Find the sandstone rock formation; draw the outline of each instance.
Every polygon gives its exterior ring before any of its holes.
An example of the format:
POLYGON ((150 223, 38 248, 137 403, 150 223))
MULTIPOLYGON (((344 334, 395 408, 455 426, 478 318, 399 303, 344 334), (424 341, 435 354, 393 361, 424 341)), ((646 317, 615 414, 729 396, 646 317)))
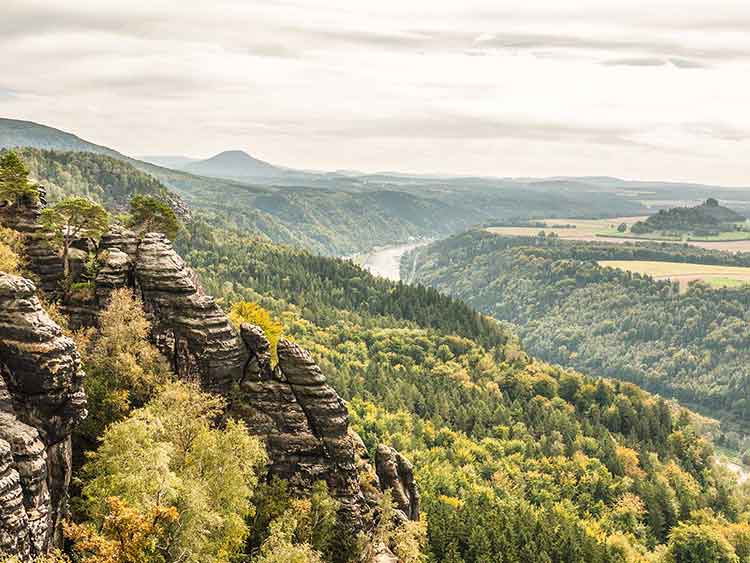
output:
MULTIPOLYGON (((306 350, 282 338, 278 345, 278 366, 272 367, 269 343, 260 328, 244 324, 238 333, 213 298, 205 294, 196 277, 163 234, 149 233, 139 240, 134 233, 115 225, 103 236, 96 250, 99 266, 92 292, 83 298, 69 295, 63 307, 73 315, 73 325, 94 324, 97 312, 106 306, 113 289, 128 287, 139 295, 152 322, 152 339, 169 360, 177 377, 197 383, 228 398, 230 415, 244 419, 250 431, 264 439, 270 456, 269 474, 288 480, 293 491, 305 492, 321 479, 341 504, 341 521, 354 531, 367 530, 380 495, 379 489, 392 488, 397 507, 406 518, 418 517, 418 495, 409 462, 392 449, 378 450, 378 472, 372 468, 361 440, 350 431, 347 408, 306 350)), ((81 385, 80 361, 73 345, 42 311, 30 281, 3 275, 0 279, 0 360, 2 368, 0 399, 0 549, 33 554, 46 547, 57 529, 70 476, 70 432, 86 411, 81 385)), ((34 237, 40 205, 28 203, 26 210, 0 209, 0 222, 34 237)), ((37 271, 45 291, 54 292, 59 285, 52 258, 39 252, 37 271)))
POLYGON ((96 280, 96 291, 101 305, 114 288, 130 286, 138 292, 153 323, 153 337, 158 347, 169 359, 176 374, 183 379, 198 381, 206 388, 230 398, 230 409, 245 420, 250 431, 264 438, 271 458, 270 473, 288 480, 295 491, 309 490, 316 481, 323 479, 342 506, 342 519, 354 528, 361 529, 365 503, 359 486, 353 444, 348 434, 348 414, 345 406, 306 351, 283 339, 278 345, 279 367, 274 371, 271 366, 270 347, 262 331, 250 325, 243 325, 240 336, 216 302, 203 292, 194 273, 174 250, 164 235, 148 234, 138 243, 130 232, 120 229, 104 236, 100 248, 103 263, 96 280))
POLYGON ((62 334, 62 330, 46 314, 35 294, 36 288, 29 280, 0 273, 0 398, 0 548, 14 553, 33 554, 41 553, 51 544, 66 510, 65 503, 71 468, 71 434, 74 427, 86 414, 86 405, 82 387, 83 375, 73 341, 62 334))
POLYGON ((387 445, 381 444, 377 447, 375 463, 377 474, 380 481, 380 485, 383 490, 391 489, 394 506, 402 515, 403 519, 418 520, 419 516, 419 494, 413 474, 413 466, 403 455, 387 445))
POLYGON ((60 253, 50 244, 50 236, 42 231, 38 223, 39 216, 46 203, 46 193, 43 187, 38 186, 38 199, 25 198, 17 203, 9 204, 0 201, 0 225, 13 229, 23 234, 25 239, 25 254, 28 261, 27 267, 38 279, 38 286, 50 297, 56 295, 63 277, 63 263, 60 253))

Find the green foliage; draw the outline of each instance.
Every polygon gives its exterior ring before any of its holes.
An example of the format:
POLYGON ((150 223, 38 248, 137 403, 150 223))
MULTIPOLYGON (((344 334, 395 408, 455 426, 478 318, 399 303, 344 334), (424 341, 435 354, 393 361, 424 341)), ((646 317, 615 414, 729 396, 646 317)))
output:
POLYGON ((21 237, 16 231, 0 226, 0 272, 12 274, 20 274, 21 260, 19 255, 22 248, 21 237))
POLYGON ((139 194, 133 197, 130 201, 130 211, 131 219, 130 226, 135 228, 139 232, 143 233, 152 232, 160 232, 165 234, 168 238, 173 239, 176 237, 180 227, 180 224, 175 213, 167 203, 153 197, 139 194))
POLYGON ((736 563, 740 562, 733 547, 717 528, 707 524, 683 523, 675 527, 670 536, 665 563, 736 563))
POLYGON ((433 289, 412 286, 375 277, 350 261, 320 257, 289 247, 276 245, 247 235, 211 229, 199 219, 191 225, 192 232, 189 240, 178 241, 178 250, 198 272, 207 291, 230 302, 241 301, 256 301, 259 293, 298 305, 305 319, 325 327, 342 315, 363 324, 385 324, 393 326, 426 326, 461 335, 491 346, 505 342, 508 333, 494 321, 477 313, 461 302, 442 295, 433 289))
POLYGON ((338 502, 330 496, 326 484, 322 481, 316 482, 308 497, 292 498, 288 493, 286 481, 275 478, 268 483, 257 486, 253 500, 256 509, 250 525, 251 533, 246 546, 246 551, 251 554, 268 552, 270 546, 285 542, 291 552, 308 553, 313 551, 328 561, 347 560, 341 544, 336 541, 338 532, 336 516, 339 506, 338 502), (294 515, 294 523, 288 520, 288 515, 294 515), (280 530, 291 531, 288 535, 280 530))
POLYGON ((42 212, 39 221, 40 226, 52 236, 63 248, 64 272, 66 280, 70 271, 69 260, 69 249, 73 240, 84 237, 99 238, 107 229, 109 222, 109 215, 102 206, 84 197, 70 197, 50 207, 46 207, 42 212))
POLYGON ((136 411, 127 419, 111 424, 104 433, 98 450, 91 454, 83 472, 84 484, 82 493, 90 526, 99 530, 111 516, 110 498, 116 497, 141 514, 148 514, 156 508, 175 509, 175 522, 168 530, 168 539, 163 546, 165 561, 202 562, 226 562, 242 548, 248 532, 246 519, 254 510, 250 500, 266 461, 265 449, 256 438, 250 436, 245 426, 230 419, 221 429, 213 423, 223 407, 223 401, 190 385, 173 383, 168 385, 142 409, 136 411))
POLYGON ((269 342, 271 350, 272 358, 274 363, 278 363, 277 345, 283 333, 283 324, 273 318, 273 316, 265 309, 256 303, 241 301, 233 304, 229 312, 229 318, 233 325, 238 328, 244 323, 248 323, 260 327, 264 332, 269 342))
POLYGON ((750 418, 750 403, 746 397, 750 376, 746 368, 750 359, 750 333, 746 330, 750 291, 747 287, 715 290, 697 284, 682 295, 669 281, 658 281, 641 275, 598 266, 597 260, 656 260, 742 266, 750 264, 749 255, 724 253, 679 245, 619 245, 570 242, 499 236, 475 232, 441 242, 421 252, 418 280, 460 298, 494 317, 515 323, 530 353, 546 360, 589 372, 631 381, 650 390, 701 406, 728 422, 746 427, 750 418))
POLYGON ((395 511, 393 505, 391 491, 387 490, 382 497, 379 509, 379 520, 372 539, 374 549, 378 549, 382 546, 391 549, 401 563, 422 563, 428 559, 424 551, 427 541, 427 521, 423 518, 418 521, 410 521, 398 523, 395 519, 395 511))
POLYGON ((0 154, 0 202, 7 201, 15 204, 20 201, 25 199, 35 201, 38 197, 38 193, 35 187, 28 180, 29 172, 23 161, 15 151, 9 151, 5 151, 0 154))
MULTIPOLYGON (((377 443, 391 444, 413 461, 428 525, 427 553, 437 561, 499 561, 555 561, 641 562, 655 556, 654 546, 666 544, 671 529, 697 509, 709 508, 733 518, 740 512, 725 476, 713 467, 711 444, 697 435, 679 409, 629 384, 595 379, 529 359, 507 329, 478 315, 461 303, 432 290, 377 280, 349 262, 308 256, 305 252, 206 228, 183 243, 188 260, 197 266, 206 288, 230 302, 239 298, 256 302, 283 320, 286 333, 311 352, 331 383, 349 405, 352 424, 373 456, 377 443)), ((276 501, 286 493, 273 483, 258 514, 261 529, 284 513, 285 503, 276 501)), ((420 530, 414 525, 404 546, 419 544, 420 530)), ((268 536, 262 533, 250 543, 259 547, 268 536)), ((490 285, 480 274, 466 279, 490 285)), ((443 253, 454 261, 453 248, 443 253)), ((542 245, 538 252, 552 252, 542 245)))
POLYGON ((78 434, 90 448, 109 424, 120 420, 129 414, 133 408, 141 407, 152 397, 157 387, 167 382, 171 373, 167 362, 149 340, 150 324, 145 317, 140 301, 127 289, 118 289, 113 292, 107 306, 99 315, 99 327, 78 335, 78 349, 82 356, 87 376, 84 381, 90 414, 78 429, 78 434))
POLYGON ((288 512, 272 523, 270 534, 262 547, 258 556, 253 559, 253 563, 324 563, 321 555, 311 545, 304 543, 300 544, 293 541, 299 524, 293 512, 288 512))
POLYGON ((108 208, 124 210, 133 196, 140 194, 157 198, 161 200, 169 200, 169 190, 154 177, 137 169, 131 164, 110 156, 88 152, 48 150, 25 147, 16 150, 25 162, 34 178, 45 185, 49 201, 56 202, 72 196, 85 197, 108 208))

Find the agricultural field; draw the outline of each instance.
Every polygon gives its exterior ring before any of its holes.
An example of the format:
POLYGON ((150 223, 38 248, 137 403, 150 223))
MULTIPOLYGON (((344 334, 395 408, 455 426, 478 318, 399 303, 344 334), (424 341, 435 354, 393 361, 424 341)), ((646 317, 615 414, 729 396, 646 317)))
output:
POLYGON ((681 291, 685 291, 690 282, 700 280, 715 288, 743 286, 750 283, 750 267, 719 266, 699 264, 658 261, 634 261, 604 260, 598 262, 599 265, 647 275, 660 280, 668 279, 674 281, 679 282, 681 291))
POLYGON ((543 230, 546 234, 554 233, 561 238, 571 240, 601 240, 597 237, 606 236, 618 233, 617 226, 624 223, 629 226, 646 218, 646 216, 631 216, 601 219, 575 219, 563 218, 543 219, 536 222, 544 223, 547 227, 488 227, 488 231, 497 234, 515 236, 534 236, 543 230))
POLYGON ((721 233, 717 236, 698 237, 692 236, 671 236, 653 233, 639 235, 631 234, 629 230, 632 225, 639 221, 645 220, 648 216, 627 216, 622 217, 599 219, 575 219, 561 218, 543 219, 535 222, 544 223, 546 227, 487 227, 487 231, 495 234, 507 236, 536 236, 541 230, 548 234, 553 233, 565 240, 622 243, 642 241, 671 242, 680 242, 708 249, 732 252, 750 252, 750 233, 737 231, 721 233), (625 233, 619 231, 617 227, 623 223, 628 227, 625 233))

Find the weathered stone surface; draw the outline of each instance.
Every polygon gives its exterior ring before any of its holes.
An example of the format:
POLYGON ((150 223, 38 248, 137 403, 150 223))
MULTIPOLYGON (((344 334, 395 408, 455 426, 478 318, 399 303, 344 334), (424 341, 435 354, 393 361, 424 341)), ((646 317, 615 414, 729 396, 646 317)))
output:
MULTIPOLYGON (((74 427, 86 414, 80 360, 72 340, 64 336, 61 330, 44 311, 35 294, 36 288, 29 280, 0 273, 0 409, 0 442, 9 446, 12 462, 6 454, 0 462, 0 495, 0 545, 6 544, 21 554, 44 552, 58 531, 56 527, 65 511, 65 501, 70 475, 70 436, 74 427), (17 504, 17 486, 21 492, 23 515, 19 515, 17 504)), ((4 447, 0 443, 0 459, 4 447)))
POLYGON ((99 308, 106 307, 114 290, 125 287, 132 286, 133 280, 133 265, 129 255, 122 251, 117 247, 112 247, 100 253, 98 258, 101 264, 95 280, 95 292, 96 298, 99 308))
POLYGON ((99 252, 103 252, 115 248, 125 253, 132 261, 135 260, 138 248, 138 240, 135 233, 118 224, 112 224, 107 232, 101 238, 99 246, 99 252))
POLYGON ((147 311, 153 319, 153 331, 157 345, 170 359, 177 375, 184 379, 201 381, 206 388, 219 392, 226 392, 234 382, 240 382, 248 356, 242 341, 225 314, 212 298, 204 293, 194 273, 174 250, 166 237, 161 234, 152 233, 145 235, 138 248, 135 263, 135 283, 147 311))
POLYGON ((25 254, 28 269, 36 276, 39 286, 48 296, 52 297, 58 294, 63 277, 63 261, 60 252, 51 242, 51 236, 41 229, 38 222, 42 210, 46 205, 46 192, 42 186, 37 186, 39 197, 35 200, 27 198, 15 204, 6 204, 0 201, 0 225, 13 229, 24 235, 25 254))
POLYGON ((0 553, 15 554, 25 558, 31 553, 28 517, 25 508, 20 476, 16 469, 10 445, 7 441, 0 439, 0 553))
POLYGON ((288 480, 299 490, 309 490, 316 481, 325 480, 332 494, 342 505, 341 518, 352 528, 362 529, 366 503, 360 488, 353 441, 348 432, 348 415, 344 403, 327 383, 323 375, 308 353, 293 343, 282 338, 278 345, 279 367, 274 372, 271 368, 270 347, 260 328, 245 324, 241 328, 242 336, 250 354, 241 386, 240 398, 234 408, 239 409, 250 430, 265 439, 271 460, 270 473, 288 480))
POLYGON ((387 445, 379 444, 376 451, 376 469, 381 487, 384 491, 390 489, 395 508, 402 513, 405 519, 414 520, 419 519, 419 495, 413 474, 413 466, 403 455, 387 445))

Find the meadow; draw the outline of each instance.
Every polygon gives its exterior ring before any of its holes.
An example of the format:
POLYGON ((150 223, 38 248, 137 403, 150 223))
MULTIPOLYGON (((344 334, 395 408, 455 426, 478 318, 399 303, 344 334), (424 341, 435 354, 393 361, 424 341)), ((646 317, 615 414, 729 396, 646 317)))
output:
POLYGON ((548 235, 552 233, 565 240, 588 242, 596 241, 600 242, 623 243, 645 241, 683 243, 704 248, 732 252, 750 252, 750 233, 744 232, 727 232, 714 236, 702 236, 686 235, 681 237, 660 233, 652 233, 641 235, 631 234, 629 230, 633 224, 646 218, 646 216, 626 216, 622 217, 597 219, 580 219, 558 218, 544 219, 536 221, 547 225, 543 227, 518 227, 514 226, 506 227, 486 227, 487 232, 504 236, 537 236, 541 230, 548 235), (618 226, 623 223, 627 224, 628 230, 623 233, 618 231, 618 226))
POLYGON ((598 262, 599 265, 647 275, 660 280, 668 279, 679 282, 681 290, 685 291, 690 282, 700 280, 713 287, 736 287, 750 283, 750 268, 746 267, 720 266, 689 263, 682 263, 661 261, 623 260, 603 260, 598 262))

